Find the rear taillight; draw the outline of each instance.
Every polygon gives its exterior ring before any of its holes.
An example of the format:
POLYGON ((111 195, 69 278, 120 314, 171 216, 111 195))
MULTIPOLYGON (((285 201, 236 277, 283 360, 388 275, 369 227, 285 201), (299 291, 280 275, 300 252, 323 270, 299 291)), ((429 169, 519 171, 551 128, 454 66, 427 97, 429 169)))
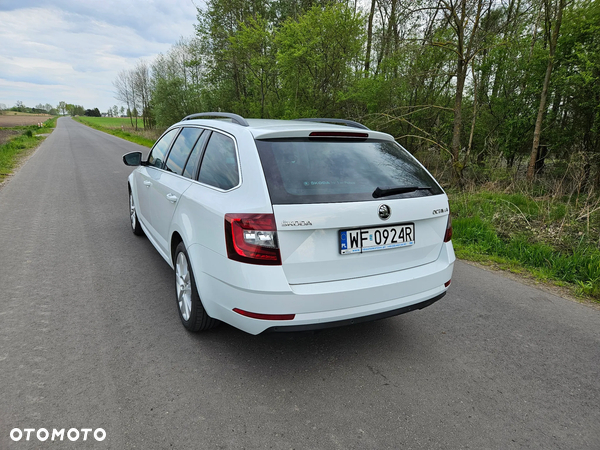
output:
POLYGON ((273 214, 225 214, 225 233, 228 258, 234 260, 251 264, 266 265, 281 265, 281 258, 278 246, 275 219, 273 214))
POLYGON ((450 213, 449 212, 446 230, 444 238, 444 242, 448 242, 451 240, 452 236, 452 221, 450 213))

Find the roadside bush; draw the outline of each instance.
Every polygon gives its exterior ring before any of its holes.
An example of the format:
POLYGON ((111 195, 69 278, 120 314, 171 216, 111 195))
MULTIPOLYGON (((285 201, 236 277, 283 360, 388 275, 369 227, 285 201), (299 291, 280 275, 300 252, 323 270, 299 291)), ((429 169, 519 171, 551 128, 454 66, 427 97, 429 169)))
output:
POLYGON ((597 241, 599 212, 592 205, 579 203, 579 199, 570 198, 562 199, 535 198, 520 194, 509 194, 489 192, 449 193, 453 218, 453 240, 457 256, 477 261, 491 260, 505 267, 512 268, 524 267, 537 277, 571 284, 581 293, 600 300, 600 249, 597 241))

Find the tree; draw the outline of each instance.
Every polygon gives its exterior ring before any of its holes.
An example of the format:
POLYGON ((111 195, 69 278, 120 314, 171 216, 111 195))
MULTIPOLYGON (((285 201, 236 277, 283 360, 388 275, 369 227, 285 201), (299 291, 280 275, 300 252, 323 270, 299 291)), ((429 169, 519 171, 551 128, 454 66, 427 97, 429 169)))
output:
POLYGON ((455 183, 462 184, 462 172, 466 161, 460 161, 460 153, 462 149, 461 136, 463 124, 462 115, 462 107, 465 84, 470 64, 472 64, 475 57, 486 45, 487 32, 480 27, 484 17, 489 14, 493 4, 493 0, 441 0, 440 4, 443 9, 445 17, 454 35, 454 41, 432 42, 432 44, 448 50, 455 54, 456 67, 455 71, 456 81, 452 138, 453 179, 455 183))
MULTIPOLYGON (((206 58, 200 53, 200 44, 198 39, 179 41, 169 52, 158 56, 152 66, 152 100, 151 104, 152 116, 158 125, 167 126, 180 120, 187 115, 204 110, 204 97, 202 85, 207 83, 204 77, 203 62, 206 58)), ((218 103, 213 109, 225 108, 230 110, 229 105, 218 103)), ((211 86, 215 91, 216 87, 211 86)))
POLYGON ((341 102, 345 97, 344 93, 360 74, 358 64, 364 43, 364 15, 355 13, 353 9, 341 4, 334 4, 324 7, 314 6, 301 16, 297 20, 289 19, 282 25, 276 38, 278 46, 277 62, 279 67, 283 98, 286 109, 286 115, 290 117, 303 117, 316 115, 337 117, 344 113, 340 110, 341 102))
MULTIPOLYGON (((136 84, 131 72, 126 70, 122 70, 117 74, 117 78, 113 81, 113 85, 116 89, 115 98, 127 105, 128 115, 130 119, 132 127, 134 126, 133 117, 130 113, 137 105, 136 100, 137 102, 136 84)), ((136 116, 135 128, 137 129, 137 114, 136 116)))
MULTIPOLYGON (((149 65, 144 61, 139 61, 131 72, 130 75, 130 82, 133 83, 133 94, 136 98, 134 104, 142 109, 142 117, 145 128, 151 128, 153 120, 152 120, 149 106, 151 101, 151 97, 152 93, 151 88, 151 78, 149 65)), ((136 130, 137 128, 137 116, 136 118, 136 130)))
POLYGON ((236 110, 253 117, 273 117, 278 100, 277 85, 277 69, 273 62, 275 60, 277 51, 274 40, 274 33, 267 20, 259 15, 255 18, 249 18, 247 24, 242 23, 238 31, 229 38, 231 44, 228 52, 232 60, 236 60, 244 73, 245 83, 244 94, 234 106, 236 110))
POLYGON ((101 114, 98 108, 93 108, 95 109, 89 109, 85 110, 84 114, 85 116, 96 117, 101 117, 101 114))
POLYGON ((540 98, 538 113, 534 131, 533 142, 530 159, 527 171, 527 179, 531 181, 534 178, 536 170, 536 163, 538 159, 538 152, 543 119, 546 108, 546 103, 551 76, 553 68, 555 55, 562 19, 564 9, 566 4, 566 0, 557 0, 556 11, 553 19, 551 9, 552 9, 551 0, 544 0, 544 4, 546 29, 547 34, 551 34, 549 41, 549 46, 548 61, 540 98))

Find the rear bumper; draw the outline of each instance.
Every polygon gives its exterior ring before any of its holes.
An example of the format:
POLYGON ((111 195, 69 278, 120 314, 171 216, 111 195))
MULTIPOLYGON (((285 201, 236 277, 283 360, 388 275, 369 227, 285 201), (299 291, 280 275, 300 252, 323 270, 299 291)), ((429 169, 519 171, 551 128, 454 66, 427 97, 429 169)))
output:
POLYGON ((376 314, 349 319, 330 322, 310 324, 301 325, 279 326, 270 327, 264 332, 293 332, 317 330, 345 326, 350 325, 383 319, 410 312, 415 310, 422 309, 433 304, 445 296, 447 292, 443 292, 432 299, 408 306, 397 309, 376 314))
POLYGON ((340 281, 292 285, 288 284, 280 266, 256 266, 231 261, 212 252, 205 254, 206 250, 199 246, 192 246, 188 249, 203 305, 209 315, 251 334, 259 334, 265 331, 297 331, 332 327, 384 318, 426 307, 443 297, 447 289, 445 283, 451 280, 455 258, 451 242, 443 246, 437 261, 405 270, 383 274, 340 281), (253 313, 279 315, 294 315, 293 320, 266 320, 247 317, 234 312, 234 308, 253 313))

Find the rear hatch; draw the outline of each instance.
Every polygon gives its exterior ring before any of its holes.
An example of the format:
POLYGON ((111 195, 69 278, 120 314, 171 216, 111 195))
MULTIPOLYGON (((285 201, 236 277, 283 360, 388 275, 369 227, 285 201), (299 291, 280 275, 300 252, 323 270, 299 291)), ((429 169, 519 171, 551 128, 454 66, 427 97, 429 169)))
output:
POLYGON ((328 136, 323 132, 318 137, 257 139, 256 142, 272 202, 283 269, 290 284, 298 284, 335 281, 381 274, 415 267, 435 261, 439 256, 446 230, 449 215, 447 197, 433 178, 407 151, 391 140, 328 136))

